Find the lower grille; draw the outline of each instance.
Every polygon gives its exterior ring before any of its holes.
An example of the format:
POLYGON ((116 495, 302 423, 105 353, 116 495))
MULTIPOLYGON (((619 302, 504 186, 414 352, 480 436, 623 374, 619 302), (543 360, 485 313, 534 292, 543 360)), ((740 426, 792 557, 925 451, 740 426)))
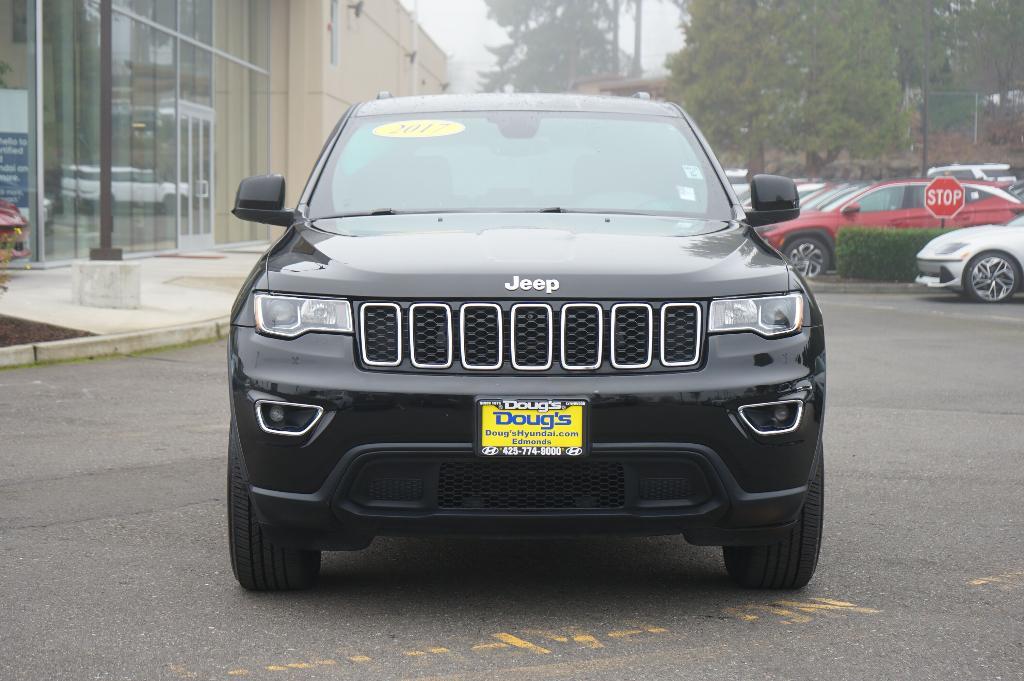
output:
POLYGON ((376 501, 419 501, 423 496, 423 480, 418 478, 375 478, 368 485, 368 499, 376 501))
POLYGON ((675 500, 686 499, 694 495, 694 489, 689 477, 676 477, 672 478, 644 478, 639 481, 639 498, 643 500, 654 501, 675 500))
POLYGON ((441 464, 438 481, 437 501, 439 508, 521 509, 575 509, 586 508, 599 509, 622 508, 625 503, 625 478, 623 464, 613 462, 587 461, 514 460, 509 461, 482 460, 471 462, 449 462, 441 464))

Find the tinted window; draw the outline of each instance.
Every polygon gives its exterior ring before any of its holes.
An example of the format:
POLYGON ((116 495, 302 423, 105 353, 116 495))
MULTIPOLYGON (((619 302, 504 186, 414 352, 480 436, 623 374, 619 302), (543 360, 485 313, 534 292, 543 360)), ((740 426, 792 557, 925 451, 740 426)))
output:
POLYGON ((904 185, 884 187, 866 194, 857 200, 862 212, 874 212, 898 210, 902 209, 903 203, 904 185))
POLYGON ((586 212, 625 212, 728 220, 731 214, 726 194, 684 120, 669 117, 513 111, 352 118, 343 131, 311 199, 311 215, 315 218, 388 209, 399 212, 458 211, 535 211, 554 208, 586 212))

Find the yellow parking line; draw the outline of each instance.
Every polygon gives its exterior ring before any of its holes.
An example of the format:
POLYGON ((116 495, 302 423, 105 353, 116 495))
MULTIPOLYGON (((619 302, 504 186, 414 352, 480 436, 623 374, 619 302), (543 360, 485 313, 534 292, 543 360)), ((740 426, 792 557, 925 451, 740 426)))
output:
POLYGON ((363 655, 354 655, 347 658, 350 662, 358 663, 366 663, 371 661, 370 657, 363 655))
POLYGON ((493 636, 500 641, 514 647, 530 651, 539 654, 550 654, 550 650, 534 644, 507 633, 498 633, 493 636))
POLYGON ((604 645, 594 636, 587 634, 580 634, 572 636, 574 641, 590 649, 597 649, 604 648, 604 645))
POLYGON ((474 651, 489 650, 505 648, 509 647, 509 645, 505 643, 499 642, 489 642, 487 643, 482 643, 474 645, 470 648, 474 651))
POLYGON ((606 634, 609 638, 626 638, 644 633, 644 631, 640 629, 632 629, 628 630, 611 631, 606 634))
POLYGON ((228 670, 227 675, 237 677, 246 676, 249 674, 249 670, 242 668, 237 669, 228 670))

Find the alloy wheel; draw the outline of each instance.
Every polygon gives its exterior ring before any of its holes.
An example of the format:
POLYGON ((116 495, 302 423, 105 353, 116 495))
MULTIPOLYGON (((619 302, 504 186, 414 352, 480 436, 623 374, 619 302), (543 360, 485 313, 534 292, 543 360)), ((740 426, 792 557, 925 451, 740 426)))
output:
POLYGON ((976 263, 970 274, 971 286, 979 298, 990 302, 999 302, 1013 293, 1016 282, 1016 275, 1013 265, 1003 258, 998 256, 988 256, 976 263))
POLYGON ((823 273, 826 256, 823 248, 815 242, 809 241, 800 241, 791 248, 788 255, 788 259, 795 269, 806 277, 813 278, 823 273))

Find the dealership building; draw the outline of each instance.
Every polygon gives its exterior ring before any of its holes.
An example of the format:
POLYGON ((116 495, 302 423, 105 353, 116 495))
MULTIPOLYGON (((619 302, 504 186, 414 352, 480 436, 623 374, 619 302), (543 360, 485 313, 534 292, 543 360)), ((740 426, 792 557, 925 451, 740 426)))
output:
MULTIPOLYGON (((401 94, 442 92, 446 87, 446 56, 398 0, 112 0, 112 147, 113 247, 122 248, 126 257, 166 252, 202 250, 268 240, 268 227, 238 220, 229 213, 239 179, 252 174, 279 172, 289 178, 289 201, 294 201, 327 135, 350 103, 371 98, 380 90, 401 94)), ((16 205, 26 219, 31 261, 40 266, 67 264, 99 246, 100 95, 99 0, 0 0, 0 199, 16 205)))

